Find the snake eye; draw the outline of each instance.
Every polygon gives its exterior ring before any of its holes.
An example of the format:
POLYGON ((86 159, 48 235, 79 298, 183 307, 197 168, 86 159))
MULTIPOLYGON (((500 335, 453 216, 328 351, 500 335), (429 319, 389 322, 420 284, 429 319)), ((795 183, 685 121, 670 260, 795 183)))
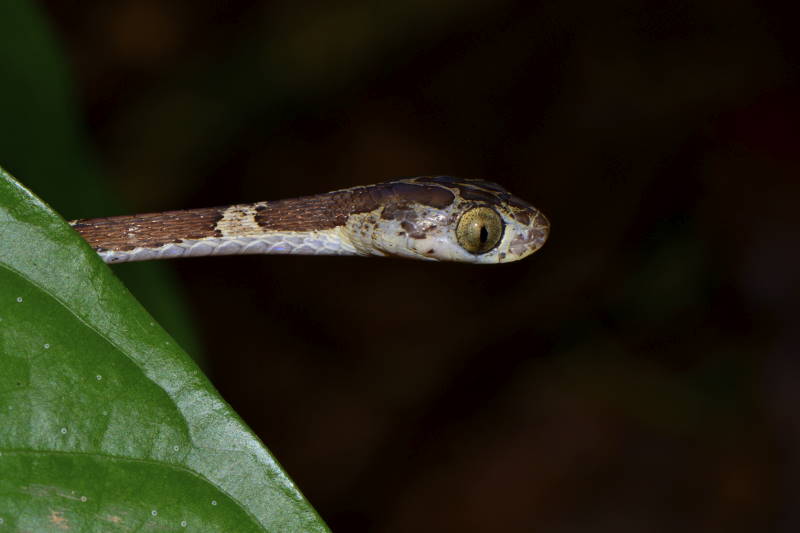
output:
POLYGON ((503 234, 504 229, 502 219, 493 209, 485 207, 476 207, 465 212, 461 217, 456 228, 456 235, 459 245, 471 254, 482 254, 491 250, 498 244, 503 234))

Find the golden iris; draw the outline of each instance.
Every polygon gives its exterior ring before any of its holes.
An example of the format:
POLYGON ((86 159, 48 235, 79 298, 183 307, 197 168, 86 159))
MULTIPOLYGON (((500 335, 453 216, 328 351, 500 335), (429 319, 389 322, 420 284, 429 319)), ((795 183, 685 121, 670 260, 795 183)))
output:
POLYGON ((472 254, 483 254, 496 247, 503 235, 503 221, 496 211, 487 207, 475 207, 465 212, 461 217, 456 228, 456 235, 459 245, 472 254))

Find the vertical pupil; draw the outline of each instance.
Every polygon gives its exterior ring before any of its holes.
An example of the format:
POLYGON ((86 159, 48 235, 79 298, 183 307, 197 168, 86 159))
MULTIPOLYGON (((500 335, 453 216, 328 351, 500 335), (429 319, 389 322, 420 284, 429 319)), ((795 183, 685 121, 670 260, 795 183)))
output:
POLYGON ((480 231, 480 236, 479 236, 481 243, 485 243, 488 239, 488 231, 485 226, 481 226, 480 231))

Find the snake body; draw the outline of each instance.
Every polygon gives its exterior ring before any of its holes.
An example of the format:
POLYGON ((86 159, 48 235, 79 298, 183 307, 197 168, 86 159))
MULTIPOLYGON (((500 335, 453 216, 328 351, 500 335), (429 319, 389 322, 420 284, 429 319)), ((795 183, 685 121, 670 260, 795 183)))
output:
POLYGON ((351 255, 399 256, 418 259, 478 263, 498 263, 514 261, 530 255, 543 245, 549 233, 549 222, 539 210, 492 182, 443 176, 426 176, 402 179, 293 199, 218 207, 70 221, 71 225, 107 263, 216 255, 256 254, 351 255))

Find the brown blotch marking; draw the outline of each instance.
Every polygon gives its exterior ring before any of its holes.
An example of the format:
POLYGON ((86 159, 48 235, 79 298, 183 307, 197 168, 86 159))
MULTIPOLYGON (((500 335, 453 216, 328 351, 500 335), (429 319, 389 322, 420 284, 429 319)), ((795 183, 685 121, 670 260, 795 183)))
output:
POLYGON ((473 187, 462 185, 456 185, 462 197, 467 200, 484 202, 489 203, 499 203, 496 194, 484 191, 473 187))
POLYGON ((519 211, 513 211, 512 214, 513 218, 519 222, 524 225, 530 225, 530 217, 527 212, 519 211))
POLYGON ((390 182, 385 184, 381 184, 372 188, 378 196, 385 200, 383 203, 406 202, 414 202, 439 209, 449 206, 455 199, 454 194, 449 190, 439 187, 412 184, 401 182, 390 182))
POLYGON ((416 179, 417 181, 431 183, 438 183, 458 190, 461 196, 466 200, 483 202, 493 204, 498 203, 500 197, 510 196, 510 194, 498 185, 484 180, 476 179, 459 179, 448 176, 437 176, 433 177, 421 177, 416 179))
POLYGON ((138 247, 155 248, 178 239, 192 238, 197 239, 223 236, 215 225, 222 219, 225 208, 205 208, 199 209, 92 219, 82 219, 71 223, 72 227, 95 249, 109 251, 127 251, 138 247))
POLYGON ((447 176, 437 176, 433 177, 424 177, 416 178, 416 182, 437 183, 457 189, 464 199, 472 201, 484 202, 490 204, 506 203, 520 211, 515 211, 513 215, 516 220, 524 225, 530 224, 530 216, 538 212, 535 207, 510 193, 498 184, 480 179, 459 179, 447 176))
POLYGON ((546 216, 540 211, 535 211, 535 222, 544 230, 549 232, 550 227, 550 223, 546 216))
POLYGON ((402 182, 388 182, 372 186, 356 188, 313 196, 270 202, 263 209, 259 209, 255 217, 256 223, 265 229, 283 231, 302 231, 320 229, 330 229, 345 224, 349 215, 369 212, 385 206, 380 216, 385 219, 398 215, 402 210, 410 211, 409 202, 416 202, 433 207, 441 208, 451 204, 454 199, 453 193, 440 187, 410 184, 402 182))
POLYGON ((426 237, 426 233, 418 229, 415 225, 408 221, 401 222, 401 227, 406 231, 409 236, 414 239, 423 239, 426 237))
POLYGON ((344 224, 350 214, 368 212, 377 208, 378 204, 370 195, 366 187, 353 189, 293 199, 270 202, 255 214, 255 222, 264 229, 280 231, 300 231, 330 229, 344 224))
POLYGON ((417 220, 418 216, 417 214, 410 205, 401 203, 402 204, 389 204, 381 211, 381 218, 385 220, 407 220, 413 222, 417 220))
POLYGON ((405 213, 412 212, 410 206, 400 205, 391 205, 384 207, 381 212, 380 218, 384 220, 395 220, 405 215, 405 213))

